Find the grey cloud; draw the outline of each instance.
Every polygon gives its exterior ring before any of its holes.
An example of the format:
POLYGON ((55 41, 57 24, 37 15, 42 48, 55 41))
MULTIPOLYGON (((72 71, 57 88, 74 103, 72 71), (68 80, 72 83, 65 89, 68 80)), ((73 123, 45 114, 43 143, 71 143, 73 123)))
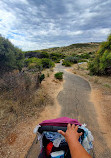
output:
MULTIPOLYGON (((14 0, 10 0, 8 1, 4 0, 0 3, 3 5, 3 9, 12 14, 16 19, 8 29, 8 35, 6 35, 6 31, 4 29, 5 35, 5 36, 9 38, 10 39, 14 38, 15 40, 15 44, 17 44, 19 40, 18 38, 22 39, 23 38, 23 42, 27 44, 27 41, 32 44, 36 45, 37 42, 37 48, 39 45, 44 46, 43 47, 47 45, 44 43, 48 43, 48 47, 50 45, 62 46, 68 44, 81 42, 100 41, 106 39, 106 35, 111 27, 111 22, 110 18, 111 12, 110 5, 111 7, 111 1, 109 0, 103 2, 102 0, 96 0, 96 2, 92 0, 89 1, 85 0, 81 0, 75 1, 71 0, 65 1, 67 0, 55 0, 57 1, 51 0, 39 0, 41 1, 35 0, 20 0, 19 2, 14 0), (99 28, 100 29, 104 29, 102 33, 98 32, 99 28), (12 32, 19 33, 14 35, 12 32), (107 33, 103 34, 104 31, 107 31, 107 33), (96 35, 98 33, 98 38, 96 35)), ((0 17, 0 22, 2 25, 2 29, 4 24, 5 25, 10 25, 10 23, 9 23, 2 19, 6 17, 0 17)), ((32 47, 29 47, 25 48, 20 41, 19 47, 21 43, 21 48, 26 49, 32 49, 32 47)))

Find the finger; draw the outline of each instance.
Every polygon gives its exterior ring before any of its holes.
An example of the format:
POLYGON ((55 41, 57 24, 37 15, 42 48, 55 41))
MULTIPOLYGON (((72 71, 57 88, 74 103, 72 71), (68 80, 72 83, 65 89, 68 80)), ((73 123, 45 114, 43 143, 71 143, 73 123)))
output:
POLYGON ((72 124, 72 129, 76 128, 75 127, 75 124, 72 124))
POLYGON ((71 124, 68 124, 67 127, 67 129, 70 129, 71 128, 71 124))
POLYGON ((76 124, 75 128, 76 132, 78 130, 78 126, 76 124))
POLYGON ((65 137, 65 132, 61 131, 63 130, 58 130, 58 134, 59 133, 65 137))

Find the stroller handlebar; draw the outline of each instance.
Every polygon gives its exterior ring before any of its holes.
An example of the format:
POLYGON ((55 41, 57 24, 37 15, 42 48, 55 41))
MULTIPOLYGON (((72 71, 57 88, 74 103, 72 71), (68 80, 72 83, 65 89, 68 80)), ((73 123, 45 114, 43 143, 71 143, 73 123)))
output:
MULTIPOLYGON (((61 130, 65 132, 66 132, 67 128, 67 127, 53 126, 41 126, 40 128, 39 126, 38 132, 42 134, 42 132, 47 131, 54 132, 58 132, 56 131, 61 130)), ((78 127, 78 131, 76 132, 81 133, 82 132, 84 136, 84 130, 79 128, 78 127)))

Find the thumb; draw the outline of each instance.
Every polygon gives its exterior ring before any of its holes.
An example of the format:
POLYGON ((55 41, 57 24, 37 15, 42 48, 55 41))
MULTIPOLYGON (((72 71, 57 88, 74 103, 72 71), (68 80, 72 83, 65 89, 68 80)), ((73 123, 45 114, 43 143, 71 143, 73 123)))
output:
POLYGON ((79 137, 84 133, 81 133, 83 132, 79 133, 79 137))
POLYGON ((58 134, 59 133, 65 137, 65 132, 61 131, 63 130, 58 130, 58 134))

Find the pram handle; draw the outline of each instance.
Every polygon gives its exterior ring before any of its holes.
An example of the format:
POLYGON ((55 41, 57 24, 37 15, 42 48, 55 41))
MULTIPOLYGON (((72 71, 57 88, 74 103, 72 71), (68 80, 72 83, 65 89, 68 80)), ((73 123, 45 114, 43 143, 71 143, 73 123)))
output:
MULTIPOLYGON (((42 132, 46 131, 57 132, 58 130, 62 130, 62 131, 66 132, 67 128, 67 127, 53 126, 41 126, 40 128, 39 126, 38 132, 42 134, 42 132)), ((78 131, 76 132, 81 133, 82 132, 84 136, 84 130, 79 128, 78 127, 78 131)))

